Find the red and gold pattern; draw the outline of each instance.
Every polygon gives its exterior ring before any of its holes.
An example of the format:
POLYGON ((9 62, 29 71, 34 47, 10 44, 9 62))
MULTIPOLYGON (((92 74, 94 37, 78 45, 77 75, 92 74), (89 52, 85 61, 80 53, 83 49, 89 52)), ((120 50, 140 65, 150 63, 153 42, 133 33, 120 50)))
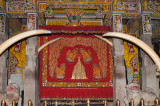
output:
MULTIPOLYGON (((60 97, 64 97, 64 94, 60 94, 63 92, 66 94, 65 97, 94 97, 92 96, 99 97, 112 97, 113 95, 113 91, 112 84, 113 80, 112 76, 113 72, 112 67, 113 67, 112 54, 111 47, 105 42, 97 38, 96 38, 92 35, 66 35, 60 34, 62 35, 54 35, 46 37, 41 37, 40 39, 40 43, 41 45, 49 41, 50 40, 61 36, 61 40, 59 40, 59 41, 49 45, 49 46, 44 48, 42 52, 40 52, 40 68, 41 66, 40 73, 40 96, 43 97, 52 97, 56 96, 60 97), (76 91, 74 90, 79 89, 82 94, 78 95, 77 95, 76 91), (108 92, 109 93, 104 93, 104 92, 108 92), (85 95, 84 93, 85 90, 85 95)), ((41 25, 40 29, 43 28, 41 25)))

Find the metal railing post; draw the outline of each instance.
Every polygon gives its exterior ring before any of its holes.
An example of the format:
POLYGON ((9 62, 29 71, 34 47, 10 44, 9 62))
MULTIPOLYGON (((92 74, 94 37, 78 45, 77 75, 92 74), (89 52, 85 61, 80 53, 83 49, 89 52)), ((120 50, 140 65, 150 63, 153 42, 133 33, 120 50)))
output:
POLYGON ((107 100, 104 100, 104 106, 107 106, 107 100))
POLYGON ((47 101, 45 99, 44 104, 43 106, 47 106, 47 101))
POLYGON ((30 99, 28 102, 28 106, 32 106, 32 101, 30 99))
POLYGON ((155 105, 158 106, 159 104, 159 99, 157 97, 155 100, 155 105))
POLYGON ((90 106, 90 99, 87 99, 87 106, 90 106))
POLYGON ((130 106, 134 106, 134 100, 132 98, 130 101, 130 106))
POLYGON ((58 106, 58 103, 56 99, 55 104, 55 106, 58 106))
POLYGON ((16 101, 14 99, 12 102, 12 106, 16 106, 16 101))
POLYGON ((120 101, 119 98, 116 102, 116 106, 120 106, 120 101))
POLYGON ((1 102, 1 106, 6 106, 6 104, 5 100, 2 100, 1 102))
POLYGON ((144 99, 142 97, 140 101, 140 106, 145 106, 144 103, 144 99))

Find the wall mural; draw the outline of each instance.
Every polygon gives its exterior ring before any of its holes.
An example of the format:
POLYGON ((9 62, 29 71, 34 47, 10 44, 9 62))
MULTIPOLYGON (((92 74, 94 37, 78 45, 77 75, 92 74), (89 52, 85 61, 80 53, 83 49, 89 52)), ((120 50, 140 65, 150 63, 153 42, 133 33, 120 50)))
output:
MULTIPOLYGON (((127 73, 127 82, 128 84, 133 83, 135 83, 139 85, 140 86, 139 71, 139 65, 138 52, 138 48, 134 45, 128 42, 123 41, 125 42, 123 42, 124 46, 124 57, 127 73)), ((127 29, 126 25, 123 25, 123 33, 127 33, 127 34, 132 35, 136 37, 137 37, 137 35, 132 33, 128 33, 127 29)))
MULTIPOLYGON (((24 86, 23 77, 24 71, 26 64, 26 48, 27 42, 28 41, 24 40, 23 41, 16 44, 12 47, 10 48, 9 53, 9 71, 8 69, 9 73, 9 83, 15 83, 19 85, 20 89, 20 94, 23 89, 24 91, 24 86)), ((25 25, 24 25, 21 27, 21 31, 25 31, 27 30, 27 26, 25 25)), ((14 37, 12 36, 19 34, 17 33, 12 33, 11 32, 10 37, 14 37)))

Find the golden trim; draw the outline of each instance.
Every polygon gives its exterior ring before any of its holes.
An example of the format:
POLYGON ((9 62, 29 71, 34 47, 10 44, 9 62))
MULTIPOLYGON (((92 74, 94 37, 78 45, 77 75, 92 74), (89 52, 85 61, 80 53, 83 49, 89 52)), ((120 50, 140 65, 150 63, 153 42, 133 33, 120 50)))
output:
POLYGON ((53 10, 54 13, 65 13, 65 10, 53 10))
POLYGON ((96 21, 101 22, 102 19, 83 19, 79 22, 91 21, 89 22, 93 21, 96 21))
POLYGON ((96 13, 96 10, 84 10, 83 13, 96 13))
MULTIPOLYGON (((39 99, 42 100, 47 100, 45 101, 52 100, 67 100, 65 101, 69 100, 80 101, 84 101, 88 100, 88 98, 47 98, 43 97, 39 99)), ((93 97, 89 98, 91 100, 113 100, 113 98, 112 97, 106 98, 102 98, 104 97, 100 98, 94 98, 96 97, 92 98, 93 97)))
MULTIPOLYGON (((92 2, 86 2, 88 1, 84 2, 78 2, 80 1, 74 2, 68 1, 66 2, 69 3, 82 3, 95 4, 93 3, 98 4, 96 3, 100 4, 107 3, 111 3, 109 2, 98 2, 100 1, 92 2)), ((43 2, 48 3, 59 3, 61 4, 67 1, 39 1, 37 2, 42 3, 42 2, 45 3, 43 2)))
POLYGON ((139 13, 124 13, 124 15, 139 15, 139 13))

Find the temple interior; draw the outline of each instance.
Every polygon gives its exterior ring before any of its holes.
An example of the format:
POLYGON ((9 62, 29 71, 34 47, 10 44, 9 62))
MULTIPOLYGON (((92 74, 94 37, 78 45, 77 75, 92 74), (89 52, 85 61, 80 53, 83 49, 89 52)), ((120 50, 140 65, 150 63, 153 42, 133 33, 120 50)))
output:
POLYGON ((144 106, 143 103, 147 106, 155 105, 159 104, 160 85, 160 58, 160 0, 0 0, 0 82, 0 96, 1 106, 84 106, 135 106, 144 106))

